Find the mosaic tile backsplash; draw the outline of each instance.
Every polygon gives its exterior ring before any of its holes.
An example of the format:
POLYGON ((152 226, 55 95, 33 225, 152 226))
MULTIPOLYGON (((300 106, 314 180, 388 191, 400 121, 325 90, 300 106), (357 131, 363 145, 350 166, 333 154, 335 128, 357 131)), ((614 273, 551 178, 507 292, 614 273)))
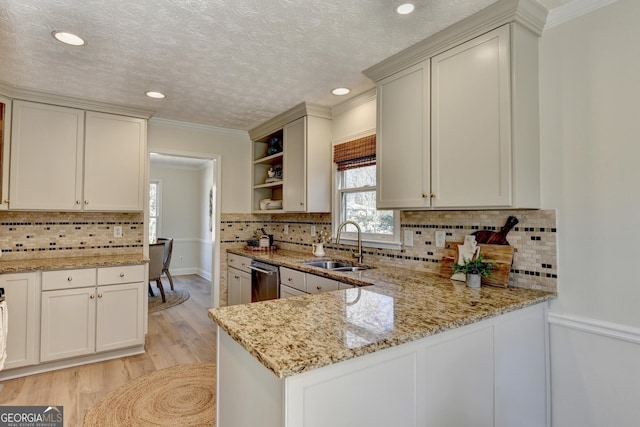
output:
POLYGON ((48 258, 142 253, 144 236, 143 213, 89 213, 75 212, 71 213, 30 211, 26 212, 5 211, 0 213, 0 247, 3 259, 13 260, 17 259, 48 258), (121 226, 123 230, 123 237, 114 237, 113 226, 121 226))
MULTIPOLYGON (((557 288, 557 264, 556 221, 554 210, 506 210, 484 211, 411 211, 401 212, 401 237, 406 229, 413 231, 414 241, 412 247, 404 246, 399 250, 364 248, 364 264, 399 266, 414 270, 438 273, 444 249, 435 247, 435 231, 445 230, 447 241, 463 241, 465 235, 484 229, 499 231, 509 216, 514 216, 520 221, 508 235, 507 240, 515 249, 514 262, 510 273, 509 286, 556 292, 557 288)), ((226 248, 240 247, 261 227, 274 236, 275 243, 279 248, 307 252, 312 259, 312 246, 311 225, 315 225, 318 233, 321 229, 332 236, 331 214, 275 214, 271 215, 235 214, 223 214, 221 218, 221 301, 226 301, 226 248), (288 234, 283 232, 288 225, 288 234)), ((331 244, 325 246, 327 255, 345 257, 354 247, 331 244)))

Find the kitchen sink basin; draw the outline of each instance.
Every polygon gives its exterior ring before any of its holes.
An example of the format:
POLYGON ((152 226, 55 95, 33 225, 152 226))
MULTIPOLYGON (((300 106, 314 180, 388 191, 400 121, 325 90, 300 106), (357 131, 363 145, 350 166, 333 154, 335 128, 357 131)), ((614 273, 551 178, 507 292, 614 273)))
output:
POLYGON ((370 267, 359 265, 354 265, 348 262, 342 261, 328 260, 330 261, 309 261, 304 263, 305 265, 322 268, 334 271, 358 271, 367 269, 370 267))

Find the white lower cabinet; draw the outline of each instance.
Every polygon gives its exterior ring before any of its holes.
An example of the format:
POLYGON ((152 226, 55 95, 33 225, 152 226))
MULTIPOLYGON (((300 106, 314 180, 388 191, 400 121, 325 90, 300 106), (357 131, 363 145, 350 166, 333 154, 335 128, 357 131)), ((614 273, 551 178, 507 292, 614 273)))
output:
POLYGON ((251 291, 251 271, 249 267, 251 260, 250 258, 234 254, 227 254, 227 261, 228 266, 227 271, 227 290, 228 294, 227 299, 227 306, 250 303, 252 298, 251 291))
POLYGON ((284 267, 280 267, 280 298, 284 298, 289 297, 308 294, 315 294, 332 291, 340 289, 346 289, 353 286, 339 282, 339 281, 284 267))
POLYGON ((4 274, 0 275, 0 287, 4 288, 7 304, 9 332, 7 336, 7 356, 4 366, 4 370, 37 364, 38 360, 37 349, 37 338, 39 334, 39 294, 37 272, 27 273, 4 274))
POLYGON ((69 270, 42 272, 41 342, 40 361, 44 362, 108 351, 144 344, 143 321, 145 297, 144 290, 144 265, 136 266, 110 267, 95 269, 69 270))
POLYGON ((280 299, 297 296, 306 295, 308 294, 297 289, 281 284, 280 285, 280 299))
POLYGON ((365 426, 369 427, 410 426, 440 427, 444 426, 475 427, 547 426, 549 409, 547 405, 548 387, 546 302, 537 305, 383 350, 285 378, 279 379, 218 327, 218 371, 217 424, 222 427, 241 425, 319 427, 365 426), (255 402, 250 412, 246 410, 245 401, 255 402))
POLYGON ((251 274, 234 268, 228 268, 228 306, 249 303, 251 302, 251 274))

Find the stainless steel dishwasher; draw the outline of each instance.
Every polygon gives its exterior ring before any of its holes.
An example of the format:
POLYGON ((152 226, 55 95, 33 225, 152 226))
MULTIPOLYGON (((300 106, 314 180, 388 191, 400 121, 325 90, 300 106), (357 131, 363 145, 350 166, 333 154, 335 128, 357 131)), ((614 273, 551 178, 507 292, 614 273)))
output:
POLYGON ((254 302, 279 298, 279 271, 277 266, 253 260, 249 267, 251 270, 251 301, 254 302))

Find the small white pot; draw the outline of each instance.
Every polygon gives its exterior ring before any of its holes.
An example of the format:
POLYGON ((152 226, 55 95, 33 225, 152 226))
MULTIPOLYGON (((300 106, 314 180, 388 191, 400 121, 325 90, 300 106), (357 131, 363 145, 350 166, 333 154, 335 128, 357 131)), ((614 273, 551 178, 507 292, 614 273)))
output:
POLYGON ((480 288, 481 284, 481 276, 478 274, 467 274, 466 279, 466 283, 468 287, 473 288, 480 288))

